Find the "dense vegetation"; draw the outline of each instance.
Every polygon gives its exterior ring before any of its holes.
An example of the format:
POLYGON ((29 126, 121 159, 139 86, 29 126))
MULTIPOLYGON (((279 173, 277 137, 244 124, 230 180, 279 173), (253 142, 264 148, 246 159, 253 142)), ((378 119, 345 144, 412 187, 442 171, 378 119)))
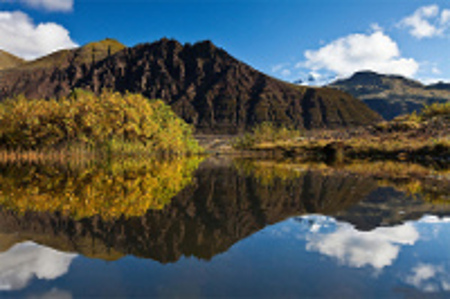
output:
POLYGON ((29 211, 44 212, 58 212, 79 219, 92 217, 97 215, 104 219, 113 219, 121 217, 131 217, 142 216, 149 210, 162 209, 184 188, 192 182, 193 174, 202 160, 197 157, 179 157, 174 159, 158 161, 143 159, 129 159, 115 160, 109 163, 64 165, 35 164, 21 165, 17 163, 0 164, 0 206, 21 213, 25 213, 29 211))
POLYGON ((173 154, 183 154, 195 152, 199 150, 198 144, 192 136, 192 128, 175 114, 170 107, 159 100, 148 100, 141 95, 128 93, 124 95, 106 91, 97 96, 92 93, 76 89, 68 98, 61 100, 29 100, 23 97, 6 100, 0 104, 0 146, 12 150, 34 150, 54 148, 61 148, 80 144, 93 149, 104 149, 111 153, 124 152, 157 152, 173 154))

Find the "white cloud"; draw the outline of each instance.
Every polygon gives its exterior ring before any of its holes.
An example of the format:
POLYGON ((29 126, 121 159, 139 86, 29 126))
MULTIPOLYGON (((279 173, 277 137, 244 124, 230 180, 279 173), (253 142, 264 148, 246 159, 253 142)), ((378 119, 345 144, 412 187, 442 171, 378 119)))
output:
POLYGON ((438 265, 426 264, 420 263, 412 269, 411 273, 404 278, 405 282, 424 292, 428 292, 450 291, 450 277, 446 268, 442 265, 438 265))
POLYGON ((316 251, 328 256, 336 258, 341 264, 358 268, 366 266, 371 266, 376 269, 380 270, 392 264, 398 256, 400 249, 400 245, 413 245, 419 238, 419 234, 413 225, 409 223, 393 227, 381 227, 369 232, 359 231, 350 224, 336 221, 335 224, 336 230, 330 230, 328 229, 322 232, 317 229, 306 238, 307 242, 306 249, 310 251, 316 251))
POLYGON ((290 70, 291 66, 291 64, 290 63, 282 63, 272 66, 271 71, 276 75, 286 78, 291 76, 292 75, 292 71, 290 70))
POLYGON ((370 26, 372 31, 376 32, 379 31, 383 31, 383 28, 377 23, 372 23, 370 26))
POLYGON ((370 34, 353 34, 333 41, 317 50, 307 50, 305 53, 306 61, 298 64, 297 67, 304 67, 312 69, 313 71, 326 70, 334 72, 341 77, 350 75, 357 71, 366 70, 370 70, 383 73, 397 74, 407 76, 412 76, 418 71, 419 65, 414 59, 401 57, 400 51, 396 42, 380 30, 377 30, 370 34))
POLYGON ((36 8, 40 8, 51 11, 70 11, 73 9, 74 1, 72 0, 20 0, 20 2, 24 3, 32 7, 36 8))
POLYGON ((61 11, 65 12, 72 11, 73 9, 74 4, 74 0, 0 0, 0 2, 19 3, 38 9, 41 9, 49 11, 61 11))
POLYGON ((28 282, 34 277, 39 279, 52 280, 64 275, 67 271, 72 261, 77 255, 60 252, 31 242, 25 242, 16 245, 6 252, 0 254, 0 290, 6 291, 13 290, 19 290, 27 286, 28 282))
POLYGON ((290 70, 288 69, 285 69, 281 70, 281 75, 284 77, 288 77, 292 74, 290 70))
POLYGON ((276 73, 280 71, 284 68, 290 64, 285 63, 281 63, 273 66, 272 67, 271 69, 273 73, 276 73))
POLYGON ((55 23, 45 23, 35 24, 29 16, 22 12, 18 11, 14 12, 0 12, 0 49, 10 52, 26 59, 33 59, 50 53, 58 50, 77 47, 77 44, 70 38, 69 31, 60 25, 55 23))
POLYGON ((440 8, 436 5, 430 5, 418 8, 413 14, 401 20, 399 24, 400 27, 408 28, 411 35, 419 39, 425 38, 429 38, 437 36, 441 36, 448 27, 450 20, 450 9, 444 9, 440 13, 440 8))
POLYGON ((447 26, 450 22, 450 9, 444 9, 441 14, 440 24, 444 26, 447 26))
POLYGON ((431 72, 436 75, 438 75, 442 73, 440 69, 439 68, 435 66, 434 68, 433 66, 431 72))

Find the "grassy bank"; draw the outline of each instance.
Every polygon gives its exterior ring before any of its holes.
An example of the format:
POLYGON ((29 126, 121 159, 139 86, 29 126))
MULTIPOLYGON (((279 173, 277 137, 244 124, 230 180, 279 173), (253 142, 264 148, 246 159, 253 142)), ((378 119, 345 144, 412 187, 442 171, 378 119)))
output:
POLYGON ((26 157, 38 159, 53 156, 68 156, 89 154, 94 155, 164 155, 168 156, 192 154, 202 151, 192 134, 192 128, 174 113, 169 106, 158 100, 148 100, 141 95, 128 93, 124 95, 106 91, 99 95, 77 89, 68 98, 61 100, 29 100, 23 97, 19 97, 0 103, 0 156, 17 158, 26 157))
POLYGON ((450 104, 435 104, 425 108, 421 114, 413 114, 401 117, 389 122, 383 122, 369 127, 344 130, 327 130, 307 132, 301 132, 284 128, 279 128, 266 124, 256 127, 254 131, 243 136, 236 138, 233 143, 234 150, 250 152, 255 156, 287 157, 308 160, 336 162, 347 162, 355 159, 413 161, 438 163, 444 166, 448 166, 450 162, 450 104))

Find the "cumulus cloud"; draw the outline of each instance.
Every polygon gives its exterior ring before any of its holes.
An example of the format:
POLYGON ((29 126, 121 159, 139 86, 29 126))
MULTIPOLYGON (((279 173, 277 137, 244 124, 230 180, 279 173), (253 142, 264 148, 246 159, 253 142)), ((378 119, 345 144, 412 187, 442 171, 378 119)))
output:
POLYGON ((31 18, 21 11, 11 12, 0 11, 0 49, 4 50, 26 59, 33 59, 50 53, 59 50, 69 48, 73 48, 78 46, 70 37, 69 31, 60 25, 55 23, 43 23, 35 24, 31 18))
POLYGON ((348 76, 357 71, 366 70, 370 70, 382 73, 396 74, 406 76, 412 76, 418 71, 419 65, 414 59, 402 57, 397 43, 380 30, 378 30, 370 34, 352 34, 333 41, 317 50, 307 50, 305 53, 306 61, 298 64, 297 67, 306 67, 314 71, 325 70, 336 73, 340 77, 348 76))
POLYGON ((74 0, 0 0, 0 2, 19 3, 38 9, 41 9, 49 11, 61 11, 65 12, 73 10, 74 0))
POLYGON ((431 5, 418 8, 412 15, 406 17, 400 21, 399 26, 404 28, 408 28, 411 35, 419 39, 425 38, 429 38, 437 36, 441 36, 444 32, 450 25, 450 10, 446 9, 440 10, 439 6, 435 5, 431 5))
POLYGON ((64 253, 30 242, 25 242, 16 245, 6 252, 0 254, 0 290, 6 291, 15 290, 19 290, 27 286, 30 280, 35 277, 39 279, 52 280, 57 278, 67 273, 69 267, 72 261, 77 255, 64 253))
POLYGON ((272 72, 273 73, 282 77, 286 78, 292 75, 292 71, 290 70, 291 64, 289 63, 282 63, 272 66, 271 70, 272 72))
POLYGON ((413 245, 419 238, 419 234, 413 225, 408 223, 403 225, 392 227, 381 227, 369 232, 359 231, 351 225, 347 223, 335 221, 335 230, 326 229, 325 231, 315 228, 312 234, 308 235, 306 239, 307 242, 306 249, 310 251, 315 251, 320 253, 337 259, 341 264, 358 268, 366 266, 370 266, 375 269, 380 270, 392 264, 398 256, 400 251, 401 245, 413 245))

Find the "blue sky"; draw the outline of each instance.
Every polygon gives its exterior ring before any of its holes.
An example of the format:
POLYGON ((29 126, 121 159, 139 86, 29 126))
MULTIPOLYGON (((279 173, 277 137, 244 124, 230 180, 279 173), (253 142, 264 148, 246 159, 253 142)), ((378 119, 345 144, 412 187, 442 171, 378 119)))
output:
POLYGON ((111 0, 0 0, 0 48, 29 59, 63 48, 68 48, 109 37, 117 39, 128 46, 154 41, 164 37, 174 38, 184 43, 208 39, 226 50, 235 57, 268 74, 289 81, 305 79, 312 73, 320 83, 330 78, 345 77, 358 70, 371 69, 379 72, 401 74, 428 82, 440 80, 450 81, 450 62, 448 55, 450 48, 450 2, 442 0, 429 1, 423 0, 387 0, 383 1, 367 0, 230 0, 226 1, 212 0, 153 0, 111 0))

